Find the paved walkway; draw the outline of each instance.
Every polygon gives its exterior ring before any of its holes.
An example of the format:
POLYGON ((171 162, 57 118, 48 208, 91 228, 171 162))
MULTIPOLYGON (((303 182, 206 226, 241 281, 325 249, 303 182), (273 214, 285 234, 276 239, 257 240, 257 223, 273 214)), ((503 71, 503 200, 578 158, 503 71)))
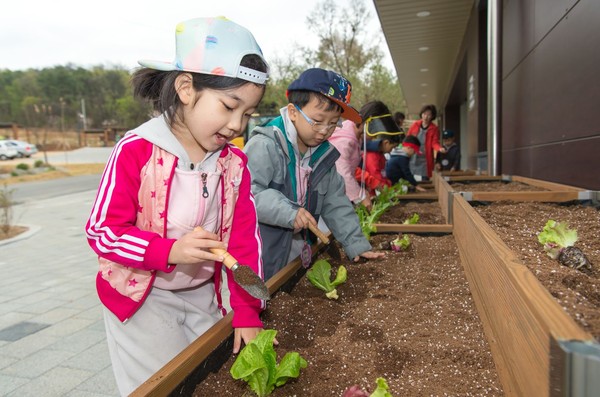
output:
MULTIPOLYGON (((105 341, 105 334, 100 303, 95 292, 96 258, 85 240, 84 227, 96 192, 91 190, 65 196, 25 203, 14 207, 13 223, 31 225, 30 232, 15 241, 0 243, 0 396, 73 397, 97 397, 118 396, 105 341)), ((69 161, 75 162, 78 157, 88 160, 105 161, 109 152, 83 149, 75 153, 68 153, 69 161)))

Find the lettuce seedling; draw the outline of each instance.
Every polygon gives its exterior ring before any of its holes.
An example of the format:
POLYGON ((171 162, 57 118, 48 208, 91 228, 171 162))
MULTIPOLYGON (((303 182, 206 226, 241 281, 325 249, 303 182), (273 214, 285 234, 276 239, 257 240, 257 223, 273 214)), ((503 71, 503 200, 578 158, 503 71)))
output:
POLYGON ((300 369, 307 367, 307 361, 296 352, 287 352, 280 363, 276 365, 276 353, 274 349, 273 344, 277 331, 273 330, 264 330, 259 333, 255 339, 247 344, 242 350, 235 361, 230 370, 232 377, 237 380, 241 379, 247 382, 251 390, 255 392, 257 396, 262 397, 270 395, 275 388, 283 385, 291 378, 297 378, 300 374, 300 369))
POLYGON ((406 234, 402 235, 398 235, 398 237, 391 242, 390 245, 391 250, 396 252, 403 251, 407 250, 411 244, 409 236, 406 234))
POLYGON ((388 392, 389 388, 385 379, 380 377, 376 379, 377 386, 373 393, 369 395, 368 393, 362 389, 357 385, 354 385, 346 389, 342 395, 342 397, 394 397, 388 392))
POLYGON ((411 217, 406 219, 403 223, 404 224, 416 224, 419 222, 420 218, 419 214, 418 213, 414 213, 411 217))
POLYGON ((579 270, 592 270, 592 264, 581 250, 573 245, 578 241, 577 231, 568 227, 569 224, 557 222, 553 220, 548 220, 541 233, 538 234, 538 241, 542 244, 547 255, 553 259, 557 260, 563 265, 579 270))
POLYGON ((389 393, 389 387, 385 379, 380 377, 376 379, 377 385, 377 387, 373 392, 370 397, 392 397, 391 393, 389 393))
POLYGON ((328 261, 322 259, 315 262, 312 267, 308 270, 306 275, 309 281, 316 287, 326 292, 326 297, 330 299, 338 299, 336 287, 346 281, 347 277, 347 269, 342 265, 339 266, 335 279, 332 281, 330 280, 331 274, 331 266, 328 261))

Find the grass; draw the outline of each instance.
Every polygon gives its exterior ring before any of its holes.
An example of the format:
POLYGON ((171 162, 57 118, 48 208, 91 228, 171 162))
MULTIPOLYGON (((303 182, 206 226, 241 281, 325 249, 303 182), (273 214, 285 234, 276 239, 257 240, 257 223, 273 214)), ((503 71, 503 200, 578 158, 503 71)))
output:
MULTIPOLYGON (((101 174, 104 169, 105 164, 68 164, 58 166, 53 170, 37 174, 29 174, 18 176, 13 176, 6 178, 0 180, 0 184, 4 184, 9 185, 23 182, 42 181, 67 177, 72 176, 84 175, 101 174)), ((2 166, 0 169, 0 173, 9 173, 15 168, 13 167, 2 166)))

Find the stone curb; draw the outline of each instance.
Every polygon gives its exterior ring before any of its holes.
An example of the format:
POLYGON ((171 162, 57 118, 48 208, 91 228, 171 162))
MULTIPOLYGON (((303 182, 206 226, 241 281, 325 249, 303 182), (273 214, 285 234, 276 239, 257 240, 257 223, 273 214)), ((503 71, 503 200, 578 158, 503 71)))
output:
POLYGON ((37 233, 37 232, 41 230, 41 226, 37 225, 18 225, 21 226, 26 227, 29 229, 28 230, 12 238, 1 240, 0 241, 0 246, 6 245, 14 242, 26 239, 37 233))

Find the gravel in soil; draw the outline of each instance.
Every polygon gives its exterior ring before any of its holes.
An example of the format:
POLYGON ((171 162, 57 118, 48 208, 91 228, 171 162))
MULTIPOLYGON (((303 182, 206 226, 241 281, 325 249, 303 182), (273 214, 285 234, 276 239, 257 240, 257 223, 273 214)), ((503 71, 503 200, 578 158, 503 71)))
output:
MULTIPOLYGON (((339 300, 327 300, 324 292, 315 288, 303 276, 290 293, 280 291, 275 294, 263 316, 265 328, 278 330, 278 361, 289 351, 296 351, 308 361, 308 367, 301 371, 300 377, 275 390, 271 396, 340 396, 347 387, 356 384, 366 390, 373 390, 377 376, 386 378, 393 396, 503 396, 502 391, 490 350, 461 265, 456 244, 452 235, 422 236, 411 234, 411 247, 405 252, 388 252, 383 260, 365 262, 357 264, 345 262, 348 272, 348 281, 338 287, 339 300)), ((212 373, 196 388, 194 396, 250 396, 245 382, 233 380, 229 372, 235 358, 231 356, 218 373, 212 373)), ((392 239, 395 235, 373 235, 373 245, 392 239)), ((336 270, 341 263, 323 255, 336 270)), ((415 209, 422 217, 425 213, 424 206, 415 209)), ((405 219, 398 219, 393 223, 400 223, 405 219)))
POLYGON ((497 191, 508 192, 531 191, 547 191, 547 189, 530 185, 520 182, 508 181, 510 182, 498 181, 489 182, 469 181, 462 182, 449 182, 452 189, 456 191, 473 192, 482 192, 497 191))

